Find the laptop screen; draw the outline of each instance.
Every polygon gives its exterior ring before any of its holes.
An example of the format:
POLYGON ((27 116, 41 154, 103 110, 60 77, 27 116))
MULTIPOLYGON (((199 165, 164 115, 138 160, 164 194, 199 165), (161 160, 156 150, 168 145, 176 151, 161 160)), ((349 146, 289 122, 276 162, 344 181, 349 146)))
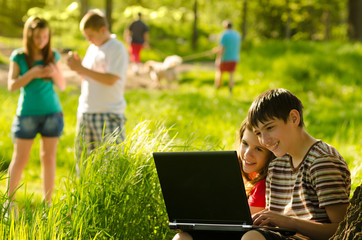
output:
POLYGON ((209 151, 207 152, 157 152, 153 153, 157 171, 168 215, 170 222, 199 223, 252 224, 251 218, 239 165, 236 151, 209 151))

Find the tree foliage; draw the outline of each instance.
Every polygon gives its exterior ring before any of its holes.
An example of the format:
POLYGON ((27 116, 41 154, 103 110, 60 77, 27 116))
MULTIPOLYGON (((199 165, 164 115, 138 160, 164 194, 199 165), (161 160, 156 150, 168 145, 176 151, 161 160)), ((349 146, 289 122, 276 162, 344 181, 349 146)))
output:
MULTIPOLYGON (((243 33, 248 31, 248 38, 253 39, 273 38, 277 39, 308 40, 345 40, 349 38, 360 41, 362 5, 360 0, 272 0, 257 0, 253 1, 227 0, 223 1, 211 0, 191 0, 187 1, 177 0, 137 0, 119 1, 105 0, 101 1, 91 0, 79 0, 75 1, 67 0, 0 0, 1 7, 0 23, 4 26, 9 26, 0 29, 0 35, 19 35, 26 15, 35 11, 28 11, 35 7, 44 12, 48 12, 51 21, 64 19, 69 13, 64 14, 68 6, 74 3, 78 5, 77 12, 70 15, 72 25, 77 25, 75 17, 79 20, 87 9, 94 8, 99 8, 105 12, 112 24, 112 30, 120 34, 131 20, 130 9, 141 9, 144 13, 144 17, 156 31, 151 32, 157 38, 162 36, 172 28, 172 37, 186 39, 190 44, 192 39, 199 42, 194 42, 194 46, 199 45, 202 49, 203 34, 211 35, 222 30, 221 23, 224 19, 230 19, 234 24, 235 28, 243 33), (197 2, 197 15, 193 14, 197 2), (197 32, 193 32, 196 26, 197 32)), ((68 18, 66 22, 70 24, 68 18)))

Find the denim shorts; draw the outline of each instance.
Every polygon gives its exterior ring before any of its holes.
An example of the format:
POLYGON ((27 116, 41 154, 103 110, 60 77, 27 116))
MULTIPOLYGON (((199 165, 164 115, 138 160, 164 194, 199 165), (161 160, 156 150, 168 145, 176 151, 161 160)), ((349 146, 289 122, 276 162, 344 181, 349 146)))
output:
POLYGON ((11 130, 15 138, 26 139, 34 139, 39 132, 43 137, 59 137, 62 133, 64 125, 63 114, 62 112, 52 114, 39 116, 16 116, 14 119, 11 130))

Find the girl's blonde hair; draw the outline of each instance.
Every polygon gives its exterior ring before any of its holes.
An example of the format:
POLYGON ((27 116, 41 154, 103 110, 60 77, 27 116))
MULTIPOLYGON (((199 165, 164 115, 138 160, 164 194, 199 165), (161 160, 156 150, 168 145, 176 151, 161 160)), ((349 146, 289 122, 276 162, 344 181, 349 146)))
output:
POLYGON ((252 127, 247 120, 246 118, 242 123, 240 129, 239 128, 238 145, 238 156, 240 168, 244 179, 246 192, 248 197, 249 197, 251 191, 255 184, 261 180, 266 178, 269 164, 275 157, 273 153, 268 150, 268 157, 267 161, 265 165, 261 170, 256 177, 252 174, 245 173, 243 169, 242 158, 240 151, 240 146, 242 143, 242 139, 244 134, 246 130, 252 131, 252 127))
POLYGON ((48 42, 43 49, 41 49, 42 54, 43 58, 43 63, 44 65, 48 65, 50 63, 54 62, 54 56, 52 52, 51 45, 51 32, 47 21, 44 19, 38 17, 32 16, 26 22, 24 26, 23 35, 23 43, 26 62, 29 69, 33 66, 34 62, 34 58, 32 48, 33 50, 33 37, 35 29, 48 29, 49 31, 49 38, 48 42))

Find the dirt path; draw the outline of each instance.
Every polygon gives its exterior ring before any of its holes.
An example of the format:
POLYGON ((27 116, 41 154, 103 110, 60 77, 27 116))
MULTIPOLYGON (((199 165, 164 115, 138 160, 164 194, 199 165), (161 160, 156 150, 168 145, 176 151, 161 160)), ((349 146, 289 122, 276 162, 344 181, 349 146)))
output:
MULTIPOLYGON (((133 74, 129 69, 127 75, 126 89, 143 88, 151 89, 154 88, 166 88, 170 86, 162 85, 160 86, 151 81, 149 75, 144 69, 141 73, 137 75, 133 74)), ((78 75, 71 71, 65 63, 66 55, 61 58, 63 76, 66 80, 68 84, 80 85, 82 79, 78 75)), ((4 64, 0 64, 0 86, 7 86, 8 70, 8 65, 4 64)), ((185 72, 192 71, 194 64, 184 63, 177 67, 176 71, 179 73, 185 72)), ((11 52, 9 49, 5 49, 0 47, 1 53, 7 57, 9 56, 11 52)), ((207 70, 213 71, 213 64, 202 64, 202 68, 209 69, 207 70)))

